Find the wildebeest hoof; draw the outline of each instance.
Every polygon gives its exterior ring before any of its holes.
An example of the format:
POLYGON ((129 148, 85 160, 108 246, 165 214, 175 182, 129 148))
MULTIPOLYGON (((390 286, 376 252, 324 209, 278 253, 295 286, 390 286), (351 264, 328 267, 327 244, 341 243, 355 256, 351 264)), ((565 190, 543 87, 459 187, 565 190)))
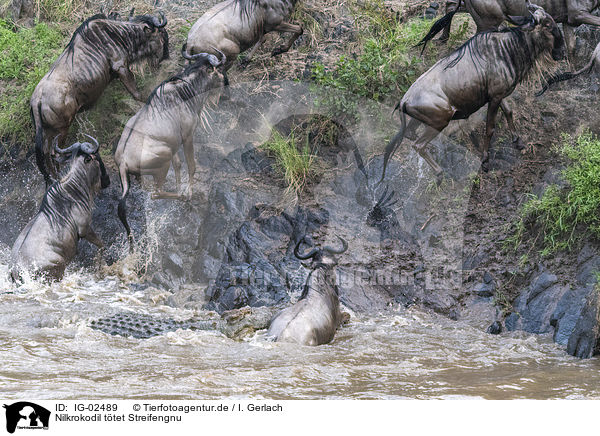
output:
POLYGON ((244 69, 250 64, 250 59, 246 58, 247 57, 243 57, 239 59, 239 68, 243 70, 244 69))
POLYGON ((525 144, 523 142, 520 138, 518 138, 513 141, 513 143, 514 147, 518 150, 522 150, 525 148, 525 144))
POLYGON ((436 182, 437 186, 440 186, 442 183, 444 178, 444 174, 443 171, 436 174, 436 182))
POLYGON ((279 55, 286 52, 285 48, 279 47, 275 49, 274 49, 271 54, 272 57, 279 55))

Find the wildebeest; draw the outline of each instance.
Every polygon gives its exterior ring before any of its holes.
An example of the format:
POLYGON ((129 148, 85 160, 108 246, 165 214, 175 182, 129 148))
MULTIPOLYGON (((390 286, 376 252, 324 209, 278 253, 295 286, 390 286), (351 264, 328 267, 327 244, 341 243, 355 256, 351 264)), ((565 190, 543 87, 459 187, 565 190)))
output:
POLYGON ((428 163, 439 178, 443 170, 425 148, 452 120, 465 119, 488 103, 486 130, 482 152, 483 169, 487 170, 488 150, 495 127, 495 120, 500 106, 506 116, 516 147, 523 147, 516 133, 511 110, 504 101, 535 67, 543 68, 550 59, 559 60, 564 56, 564 42, 561 32, 551 16, 539 7, 532 5, 529 17, 512 18, 522 26, 498 31, 488 31, 477 34, 453 53, 439 61, 415 81, 397 106, 401 117, 401 129, 386 147, 382 177, 383 181, 388 160, 402 141, 406 132, 414 132, 419 124, 424 124, 425 130, 417 139, 414 146, 417 151, 428 163), (412 118, 407 122, 407 115, 412 118))
POLYGON ((85 20, 74 33, 68 45, 36 87, 30 100, 31 112, 35 130, 36 158, 38 166, 48 186, 57 173, 54 163, 51 158, 52 151, 49 146, 58 135, 61 139, 60 146, 64 146, 70 126, 77 112, 91 107, 99 98, 106 87, 113 78, 118 77, 134 98, 141 101, 142 97, 136 88, 135 80, 130 68, 133 64, 144 62, 155 65, 168 57, 168 35, 165 28, 167 21, 162 13, 159 18, 148 15, 135 16, 128 21, 117 19, 109 19, 105 14, 97 14, 85 20))
POLYGON ((538 96, 542 95, 552 84, 563 81, 572 79, 582 74, 591 72, 593 68, 597 68, 600 64, 600 44, 598 44, 595 49, 592 55, 590 60, 584 67, 579 70, 575 72, 568 72, 560 73, 554 76, 548 80, 541 91, 536 94, 538 96))
MULTIPOLYGON (((496 30, 504 21, 512 21, 510 16, 522 16, 526 14, 529 0, 449 0, 447 6, 447 14, 435 23, 431 31, 421 42, 425 43, 431 39, 444 27, 444 33, 441 39, 446 39, 449 34, 452 19, 455 13, 463 9, 472 16, 477 26, 477 33, 489 30, 496 30)), ((600 6, 600 0, 534 0, 535 5, 542 7, 557 23, 562 23, 569 57, 573 54, 575 45, 574 27, 586 24, 600 26, 600 18, 590 13, 600 6)))
POLYGON ((109 186, 110 181, 99 153, 99 144, 94 138, 90 137, 94 144, 87 142, 77 142, 65 149, 58 148, 58 137, 52 142, 58 154, 71 157, 71 165, 67 174, 59 181, 53 183, 44 196, 39 211, 20 233, 15 242, 11 252, 11 276, 14 281, 19 280, 19 270, 29 270, 36 276, 41 275, 50 280, 61 280, 66 267, 76 254, 79 239, 84 238, 101 249, 104 245, 91 227, 92 213, 95 198, 99 190, 109 186))
POLYGON ((337 263, 335 255, 344 253, 348 247, 347 242, 338 236, 343 246, 337 249, 327 246, 321 249, 314 246, 308 253, 299 253, 300 245, 306 241, 303 237, 296 245, 294 251, 295 256, 301 260, 312 259, 312 270, 307 278, 301 298, 293 305, 283 310, 273 317, 267 333, 268 337, 277 341, 292 342, 304 345, 319 345, 328 343, 332 341, 336 331, 342 321, 342 315, 339 304, 339 292, 337 284, 335 267, 337 263))
POLYGON ((303 32, 302 27, 286 21, 292 14, 297 0, 227 0, 216 5, 208 11, 194 24, 189 33, 186 41, 188 54, 208 53, 217 54, 217 49, 227 56, 228 62, 226 69, 230 67, 239 54, 252 47, 251 51, 246 55, 245 62, 249 61, 255 52, 262 44, 266 34, 273 31, 294 33, 288 43, 273 50, 272 56, 287 52, 295 41, 303 32))
POLYGON ((226 56, 221 53, 221 60, 211 54, 203 53, 190 56, 183 49, 183 54, 191 63, 180 73, 164 81, 152 92, 144 106, 127 122, 116 149, 115 158, 122 186, 122 194, 118 207, 118 216, 126 229, 131 249, 132 238, 131 231, 126 218, 126 199, 130 186, 130 175, 150 175, 154 177, 155 190, 151 198, 182 199, 186 197, 176 193, 162 191, 172 160, 176 174, 177 186, 180 180, 179 171, 180 162, 177 153, 182 144, 188 170, 187 198, 191 198, 195 166, 193 142, 194 135, 206 104, 215 105, 218 101, 224 85, 226 56))

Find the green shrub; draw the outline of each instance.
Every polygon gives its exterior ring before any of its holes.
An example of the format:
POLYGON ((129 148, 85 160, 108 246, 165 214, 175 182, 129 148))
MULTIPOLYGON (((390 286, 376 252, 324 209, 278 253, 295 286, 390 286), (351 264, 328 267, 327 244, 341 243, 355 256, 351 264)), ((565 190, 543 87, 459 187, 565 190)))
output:
POLYGON ((524 204, 521 214, 521 219, 517 224, 513 241, 519 243, 527 228, 533 224, 539 229, 543 242, 542 254, 547 255, 560 250, 568 250, 578 241, 585 236, 600 237, 600 141, 596 136, 586 132, 574 140, 568 135, 563 135, 563 144, 559 152, 565 157, 568 163, 566 168, 563 172, 563 177, 568 186, 562 188, 556 185, 549 186, 540 198, 533 198, 524 204))
POLYGON ((29 106, 29 100, 37 84, 46 73, 64 45, 64 37, 58 28, 42 23, 37 24, 32 28, 16 28, 8 22, 0 20, 0 78, 4 83, 4 89, 0 96, 0 138, 27 143, 33 138, 33 130, 30 123, 29 106))
POLYGON ((354 12, 359 28, 360 51, 358 55, 344 55, 329 69, 319 62, 313 66, 313 80, 318 85, 343 91, 343 93, 335 93, 328 99, 325 91, 322 96, 323 104, 332 107, 336 113, 350 114, 354 112, 361 97, 381 102, 396 103, 427 66, 426 60, 435 59, 436 51, 431 43, 423 59, 414 47, 432 26, 432 20, 412 19, 405 23, 399 23, 394 15, 379 2, 370 0, 354 12))

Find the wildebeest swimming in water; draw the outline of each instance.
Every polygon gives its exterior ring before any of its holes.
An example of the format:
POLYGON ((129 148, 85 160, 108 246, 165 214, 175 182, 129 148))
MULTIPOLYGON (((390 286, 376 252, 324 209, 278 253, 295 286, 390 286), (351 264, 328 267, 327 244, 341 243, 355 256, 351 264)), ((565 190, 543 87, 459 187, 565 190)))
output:
POLYGON ((20 280, 19 270, 29 270, 35 275, 41 275, 50 280, 61 280, 66 267, 76 254, 79 239, 83 238, 102 249, 103 243, 91 228, 92 212, 95 198, 99 190, 109 186, 110 181, 99 153, 99 144, 95 139, 90 137, 94 143, 78 142, 65 149, 59 149, 56 137, 53 146, 60 155, 71 156, 71 165, 67 174, 59 181, 53 183, 44 196, 39 211, 21 232, 14 243, 11 254, 11 276, 14 281, 20 280))
POLYGON ((91 107, 99 98, 106 87, 113 78, 118 77, 134 98, 141 101, 142 97, 136 88, 134 77, 130 69, 133 64, 144 62, 154 66, 168 57, 168 35, 165 28, 167 21, 163 14, 159 18, 148 15, 133 16, 128 22, 110 18, 103 14, 97 14, 84 21, 74 33, 67 47, 54 63, 49 71, 41 80, 34 91, 30 102, 35 131, 36 156, 37 164, 47 184, 51 183, 51 176, 56 178, 57 170, 51 156, 54 151, 49 149, 55 137, 60 136, 60 147, 64 146, 70 126, 77 112, 91 107))
MULTIPOLYGON (((526 14, 529 0, 447 0, 447 14, 434 23, 429 33, 420 43, 425 44, 430 40, 440 31, 444 29, 442 40, 448 39, 452 20, 454 15, 462 10, 469 12, 476 24, 478 33, 489 30, 497 30, 504 21, 512 21, 510 16, 522 16, 526 14)), ((575 42, 574 27, 586 24, 600 26, 600 18, 591 13, 600 6, 600 0, 534 0, 534 4, 542 8, 553 18, 556 23, 562 23, 566 41, 567 51, 571 58, 574 52, 575 42)))
POLYGON ((122 186, 122 193, 118 208, 118 216, 125 227, 132 250, 132 237, 130 228, 126 218, 126 200, 130 186, 130 175, 150 175, 154 177, 155 188, 152 199, 186 199, 180 193, 166 192, 162 190, 169 169, 173 160, 178 190, 180 181, 180 164, 177 153, 182 144, 188 170, 187 198, 191 199, 195 164, 193 143, 194 135, 199 122, 204 119, 204 111, 207 105, 212 107, 218 103, 225 81, 224 69, 226 58, 221 52, 221 60, 211 54, 204 53, 190 56, 184 53, 192 63, 180 73, 164 81, 152 92, 144 106, 127 122, 116 149, 114 158, 117 165, 122 186))
POLYGON ((488 149, 495 127, 495 121, 499 107, 503 109, 516 146, 522 148, 521 141, 516 133, 511 110, 503 100, 533 71, 542 69, 553 60, 561 60, 564 55, 564 40, 556 22, 541 8, 532 5, 529 17, 512 17, 522 26, 498 31, 490 31, 477 34, 453 53, 439 61, 413 83, 396 108, 400 110, 401 122, 400 130, 386 147, 381 181, 383 180, 388 162, 408 131, 411 135, 421 123, 425 128, 415 142, 414 147, 433 169, 439 180, 443 170, 425 148, 452 120, 465 119, 488 103, 486 130, 482 152, 483 170, 488 168, 488 149))
POLYGON ((592 55, 590 60, 584 67, 579 70, 575 72, 568 72, 560 73, 554 76, 548 80, 541 91, 536 94, 536 96, 542 95, 549 87, 555 83, 572 79, 577 77, 582 74, 591 72, 593 68, 597 68, 600 64, 600 44, 598 44, 595 49, 592 55))
POLYGON ((284 32, 292 32, 293 34, 288 43, 272 51, 272 56, 287 52, 295 41, 303 32, 302 27, 286 21, 292 14, 297 0, 227 0, 216 5, 204 14, 192 27, 188 35, 186 45, 188 54, 211 53, 216 55, 218 50, 224 53, 227 57, 228 61, 226 69, 230 68, 238 55, 252 47, 245 59, 247 63, 263 42, 266 34, 273 31, 284 32))
POLYGON ((339 237, 343 247, 336 249, 328 246, 321 248, 314 247, 307 253, 299 253, 300 245, 306 241, 304 237, 295 245, 294 253, 297 258, 303 260, 312 259, 311 272, 308 277, 302 294, 298 302, 275 315, 270 324, 267 334, 269 338, 277 341, 292 342, 304 345, 319 345, 328 343, 332 341, 336 331, 342 321, 342 315, 339 304, 339 292, 337 284, 335 267, 337 263, 335 256, 344 253, 348 247, 346 241, 339 237))

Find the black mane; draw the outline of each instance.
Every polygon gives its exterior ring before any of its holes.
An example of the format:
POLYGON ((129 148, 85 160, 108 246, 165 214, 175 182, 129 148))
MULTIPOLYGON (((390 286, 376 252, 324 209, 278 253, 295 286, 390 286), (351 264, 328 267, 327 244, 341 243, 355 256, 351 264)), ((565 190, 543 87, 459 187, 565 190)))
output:
POLYGON ((255 10, 259 3, 259 0, 234 0, 235 7, 239 7, 240 11, 240 16, 248 21, 251 13, 255 10))
POLYGON ((62 181, 56 182, 50 187, 43 199, 39 212, 47 218, 53 228, 58 229, 73 223, 72 211, 74 206, 82 208, 87 212, 91 212, 92 202, 90 202, 91 188, 88 184, 86 171, 83 165, 74 165, 77 162, 74 160, 70 170, 62 181))
MULTIPOLYGON (((154 27, 153 18, 149 15, 141 15, 136 17, 130 21, 122 21, 118 19, 110 17, 103 13, 99 13, 88 18, 75 30, 64 52, 65 55, 71 58, 71 63, 74 63, 74 52, 76 47, 85 50, 89 59, 92 63, 100 61, 104 53, 111 48, 122 51, 129 55, 136 53, 138 47, 145 39, 143 30, 137 26, 131 26, 131 24, 145 23, 154 27), (106 21, 106 26, 101 31, 90 28, 90 25, 99 20, 106 21), (79 37, 84 44, 82 45, 77 43, 79 37)), ((56 64, 52 66, 51 73, 56 65, 56 64)))
POLYGON ((536 50, 535 44, 531 44, 528 39, 526 31, 516 27, 510 27, 500 30, 492 30, 479 33, 475 35, 466 42, 445 59, 447 63, 443 70, 447 70, 454 67, 467 55, 468 55, 478 72, 482 72, 485 67, 485 63, 491 61, 490 54, 494 55, 495 62, 504 62, 509 64, 514 73, 513 84, 516 85, 522 81, 537 61, 536 57, 540 54, 536 50), (498 39, 496 43, 491 43, 492 37, 499 34, 508 34, 507 38, 498 39), (493 47, 492 53, 488 50, 493 47))
POLYGON ((85 31, 89 26, 90 22, 100 19, 110 19, 103 13, 98 13, 84 20, 82 24, 75 30, 67 46, 66 51, 72 52, 74 48, 74 41, 78 35, 83 35, 85 31))
POLYGON ((164 81, 153 90, 146 101, 146 107, 159 111, 167 111, 177 104, 185 104, 193 110, 192 104, 195 97, 205 92, 204 83, 198 83, 198 81, 205 82, 207 75, 202 75, 193 82, 189 80, 189 76, 194 72, 201 69, 211 64, 205 59, 189 65, 182 71, 164 81), (174 84, 174 90, 166 91, 165 87, 170 84, 174 84))
POLYGON ((478 33, 469 39, 451 54, 455 56, 444 69, 452 68, 468 53, 472 60, 478 59, 482 59, 482 47, 486 46, 489 41, 494 34, 500 34, 507 33, 511 34, 511 38, 502 42, 503 48, 508 52, 518 58, 522 58, 531 59, 533 54, 531 53, 525 37, 525 32, 517 27, 509 27, 499 30, 490 30, 478 33))

